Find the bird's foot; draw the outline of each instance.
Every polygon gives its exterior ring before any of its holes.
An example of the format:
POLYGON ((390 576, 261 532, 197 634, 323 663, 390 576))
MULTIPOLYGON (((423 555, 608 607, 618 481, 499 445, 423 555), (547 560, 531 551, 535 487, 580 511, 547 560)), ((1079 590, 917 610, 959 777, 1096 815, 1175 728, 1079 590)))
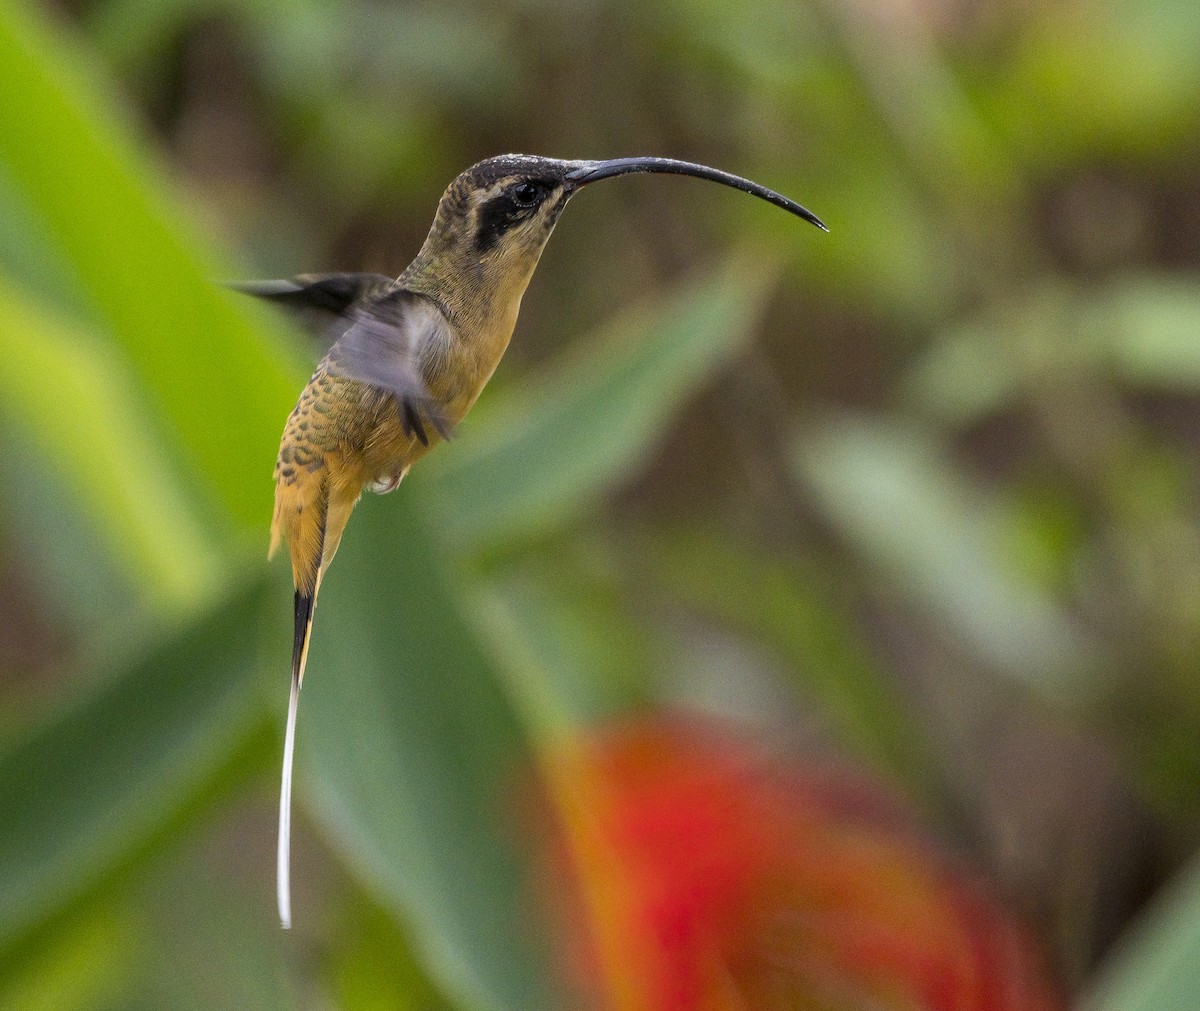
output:
POLYGON ((371 482, 367 486, 368 490, 374 493, 381 495, 389 493, 397 487, 401 481, 404 475, 404 471, 389 475, 384 475, 371 482))

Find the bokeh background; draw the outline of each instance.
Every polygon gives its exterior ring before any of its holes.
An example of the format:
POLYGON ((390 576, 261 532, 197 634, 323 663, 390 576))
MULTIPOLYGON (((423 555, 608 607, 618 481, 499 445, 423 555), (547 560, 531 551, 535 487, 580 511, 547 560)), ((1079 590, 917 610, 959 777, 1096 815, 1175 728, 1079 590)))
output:
POLYGON ((239 1007, 1041 1007, 1030 990, 997 999, 999 952, 1018 932, 1027 975, 1092 1010, 1200 1007, 1200 822, 1200 6, 1179 0, 772 0, 405 2, 88 0, 0 7, 0 1007, 239 1007), (732 191, 681 178, 631 177, 591 188, 571 202, 527 295, 514 344, 471 418, 391 496, 362 502, 324 588, 299 723, 294 931, 280 932, 274 912, 274 817, 291 636, 289 573, 264 561, 276 441, 320 342, 213 281, 321 270, 399 271, 417 250, 445 183, 474 160, 508 150, 579 158, 655 154, 706 162, 780 189, 825 218, 829 236, 732 191), (877 927, 915 941, 911 959, 773 937, 747 956, 748 908, 832 938, 853 906, 859 939, 877 927), (666 880, 722 833, 791 808, 779 833, 812 859, 771 856, 739 836, 685 881, 666 880), (916 987, 911 969, 934 951, 975 973, 975 997, 916 987), (932 895, 943 873, 993 911, 958 922, 935 903, 899 903, 897 889, 932 895), (635 831, 611 846, 613 810, 681 849, 646 863, 635 831), (858 898, 815 903, 803 882, 842 873, 858 898), (841 862, 856 832, 878 833, 879 861, 841 862), (673 889, 688 896, 671 930, 656 920, 673 889), (722 873, 735 902, 691 888, 722 873), (833 825, 818 847, 793 817, 833 825), (728 792, 722 818, 688 821, 728 792), (761 778, 791 782, 783 802, 761 778))

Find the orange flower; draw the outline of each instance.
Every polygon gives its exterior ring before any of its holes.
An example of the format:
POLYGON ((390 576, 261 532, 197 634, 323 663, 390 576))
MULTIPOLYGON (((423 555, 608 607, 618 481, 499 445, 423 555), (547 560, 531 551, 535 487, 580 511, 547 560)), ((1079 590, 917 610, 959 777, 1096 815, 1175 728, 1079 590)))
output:
POLYGON ((905 1009, 909 1011, 1048 1011, 1064 1006, 1046 977, 1029 936, 972 878, 938 853, 879 792, 849 778, 805 768, 776 769, 733 737, 684 723, 646 721, 562 750, 550 768, 561 827, 555 854, 572 882, 566 928, 575 973, 589 1005, 632 1011, 715 1011, 719 1009, 905 1009))

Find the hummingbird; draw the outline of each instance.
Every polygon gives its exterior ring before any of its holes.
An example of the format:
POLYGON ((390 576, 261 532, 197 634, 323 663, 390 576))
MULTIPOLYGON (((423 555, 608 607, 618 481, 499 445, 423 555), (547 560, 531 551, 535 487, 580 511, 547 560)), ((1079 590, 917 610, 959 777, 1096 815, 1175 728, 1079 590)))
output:
POLYGON ((286 422, 274 471, 275 494, 269 554, 287 541, 295 589, 292 667, 280 796, 277 865, 277 906, 283 928, 291 926, 289 871, 291 788, 297 706, 306 665, 315 605, 322 578, 335 555, 351 512, 365 489, 382 494, 394 490, 415 463, 452 432, 474 404, 504 354, 514 330, 522 298, 562 210, 578 189, 598 181, 636 173, 680 174, 708 180, 754 195, 827 231, 820 219, 800 204, 757 183, 705 165, 658 157, 635 157, 593 161, 510 154, 482 160, 455 177, 441 197, 431 229, 415 259, 395 278, 369 273, 306 274, 289 279, 235 284, 236 289, 323 320, 331 343, 286 422))

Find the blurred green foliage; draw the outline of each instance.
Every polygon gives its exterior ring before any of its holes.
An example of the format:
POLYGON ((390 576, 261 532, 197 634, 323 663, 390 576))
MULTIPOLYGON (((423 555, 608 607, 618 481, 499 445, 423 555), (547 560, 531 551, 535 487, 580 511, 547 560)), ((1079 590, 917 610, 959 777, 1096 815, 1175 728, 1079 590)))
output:
POLYGON ((850 0, 671 0, 637 11, 609 3, 354 3, 108 0, 56 9, 0 8, 0 541, 0 1007, 283 1006, 518 1008, 553 1005, 556 985, 522 834, 542 744, 592 722, 648 705, 701 707, 802 751, 866 763, 897 786, 1040 927, 1069 986, 1104 1011, 1199 1004, 1200 916, 1192 860, 1200 811, 1200 202, 1200 8, 1186 2, 872 5, 850 0), (318 349, 214 280, 324 269, 399 270, 417 248, 444 184, 471 161, 510 149, 577 158, 655 153, 710 162, 800 198, 832 226, 825 237, 759 204, 684 180, 626 179, 580 196, 558 229, 527 298, 515 345, 471 419, 390 498, 363 502, 326 584, 300 716, 295 934, 278 933, 271 896, 274 798, 290 636, 287 574, 262 562, 278 433, 318 349))

